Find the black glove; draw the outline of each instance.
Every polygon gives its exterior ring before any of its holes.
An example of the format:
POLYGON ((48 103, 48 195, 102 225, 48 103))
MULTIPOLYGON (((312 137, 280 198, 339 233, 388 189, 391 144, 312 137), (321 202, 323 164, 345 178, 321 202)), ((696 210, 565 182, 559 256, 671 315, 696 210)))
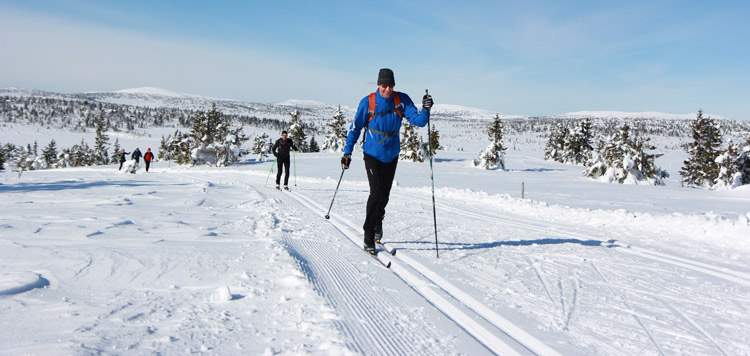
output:
POLYGON ((423 104, 423 109, 430 110, 433 105, 433 100, 431 96, 432 95, 427 94, 427 90, 426 93, 423 97, 422 106, 423 104))
POLYGON ((341 159, 342 169, 348 169, 350 165, 351 161, 351 154, 344 154, 341 159))

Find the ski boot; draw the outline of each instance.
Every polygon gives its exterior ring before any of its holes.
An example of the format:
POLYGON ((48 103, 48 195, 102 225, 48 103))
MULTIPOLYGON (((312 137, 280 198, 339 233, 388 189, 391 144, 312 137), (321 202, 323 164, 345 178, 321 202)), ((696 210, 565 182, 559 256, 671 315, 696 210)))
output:
POLYGON ((284 185, 284 189, 285 191, 289 191, 289 189, 288 185, 284 185))

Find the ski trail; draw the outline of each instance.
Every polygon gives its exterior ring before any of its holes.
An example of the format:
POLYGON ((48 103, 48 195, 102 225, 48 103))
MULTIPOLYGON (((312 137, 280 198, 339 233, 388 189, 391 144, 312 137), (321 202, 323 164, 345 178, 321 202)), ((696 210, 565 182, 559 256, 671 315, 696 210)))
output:
MULTIPOLYGON (((688 269, 710 275, 750 287, 750 273, 746 273, 712 265, 705 263, 648 249, 620 243, 613 241, 602 241, 600 237, 574 232, 565 231, 556 225, 552 231, 548 226, 517 221, 509 218, 487 215, 486 212, 478 213, 459 208, 441 203, 436 203, 437 208, 448 212, 499 224, 518 227, 529 230, 539 231, 549 235, 563 236, 567 238, 571 236, 577 236, 594 241, 598 241, 603 245, 614 248, 620 251, 631 254, 688 269)), ((433 204, 429 200, 403 192, 393 193, 394 196, 400 196, 410 201, 417 201, 427 204, 433 204)))
MULTIPOLYGON (((515 348, 499 338, 492 332, 475 321, 473 317, 466 314, 435 290, 431 284, 424 281, 399 264, 394 264, 390 269, 417 292, 444 314, 455 322, 486 347, 494 353, 501 355, 522 355, 515 348)), ((439 287, 465 304, 467 297, 475 302, 470 304, 475 308, 483 308, 486 312, 495 313, 488 308, 461 291, 460 290, 414 260, 402 255, 399 259, 411 267, 416 268, 424 275, 428 275, 432 281, 438 280, 443 282, 439 287)), ((539 355, 559 355, 559 354, 529 335, 528 338, 515 338, 513 334, 506 331, 507 328, 514 328, 523 333, 519 328, 503 318, 505 322, 506 329, 502 329, 521 346, 528 348, 526 343, 530 340, 536 340, 538 344, 536 348, 545 348, 549 351, 539 355)), ((358 243, 352 236, 357 235, 352 223, 341 219, 332 217, 329 222, 354 243, 358 243)), ((306 206, 311 210, 322 214, 325 210, 307 197, 295 191, 294 196, 301 204, 306 206)))
POLYGON ((350 262, 319 242, 308 239, 293 238, 288 234, 283 234, 282 243, 297 262, 318 293, 325 298, 335 310, 342 312, 341 328, 353 342, 349 345, 352 349, 364 354, 391 355, 430 355, 439 351, 420 345, 420 340, 427 340, 431 336, 396 323, 399 312, 404 307, 396 303, 398 296, 382 295, 388 292, 379 293, 363 280, 361 272, 350 262))
POLYGON ((590 264, 597 275, 603 280, 614 296, 621 300, 623 304, 627 309, 627 310, 636 321, 641 328, 646 334, 649 339, 661 355, 665 355, 665 354, 661 347, 657 343, 649 329, 645 325, 632 307, 628 304, 627 299, 627 292, 623 290, 622 296, 617 295, 614 289, 611 285, 609 281, 601 272, 592 261, 590 264))
POLYGON ((536 264, 532 261, 530 257, 527 257, 528 260, 530 265, 531 265, 534 270, 536 275, 542 284, 549 299, 551 303, 555 304, 554 298, 552 296, 549 288, 547 284, 541 275, 541 272, 536 264))
POLYGON ((676 314, 686 321, 697 330, 717 348, 722 355, 726 356, 728 355, 710 334, 709 334, 699 325, 692 319, 669 303, 663 300, 661 300, 662 303, 676 314))

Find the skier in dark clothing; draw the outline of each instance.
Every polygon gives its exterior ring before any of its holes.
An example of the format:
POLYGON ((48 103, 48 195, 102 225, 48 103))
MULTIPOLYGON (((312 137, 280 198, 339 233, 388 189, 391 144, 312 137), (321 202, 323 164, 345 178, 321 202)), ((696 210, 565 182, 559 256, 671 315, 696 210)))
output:
POLYGON ((147 152, 145 154, 143 158, 144 158, 146 172, 150 171, 149 170, 150 164, 152 161, 154 157, 153 153, 152 153, 150 148, 147 148, 147 152))
POLYGON ((290 161, 290 150, 299 151, 292 141, 293 140, 287 138, 287 131, 282 131, 282 137, 276 141, 272 148, 273 155, 277 158, 277 165, 276 188, 280 190, 280 180, 283 168, 285 172, 284 183, 284 189, 289 191, 288 185, 290 161))
POLYGON ((382 224, 391 188, 395 174, 400 148, 399 133, 403 117, 411 124, 421 127, 425 126, 428 122, 433 101, 430 95, 424 95, 421 113, 407 94, 394 91, 395 81, 392 70, 385 68, 379 71, 377 91, 364 98, 360 102, 353 122, 348 133, 347 141, 341 161, 343 169, 348 169, 351 162, 351 153, 364 127, 365 131, 363 146, 365 166, 370 188, 370 192, 366 207, 366 215, 363 227, 364 233, 364 248, 371 253, 375 254, 375 242, 379 243, 383 234, 382 224))
POLYGON ((142 154, 138 147, 136 148, 130 157, 136 161, 136 164, 138 164, 140 159, 142 156, 142 154))
POLYGON ((118 169, 119 170, 121 170, 122 167, 124 162, 126 162, 126 155, 130 154, 129 152, 125 152, 122 148, 119 154, 119 161, 120 165, 118 169))

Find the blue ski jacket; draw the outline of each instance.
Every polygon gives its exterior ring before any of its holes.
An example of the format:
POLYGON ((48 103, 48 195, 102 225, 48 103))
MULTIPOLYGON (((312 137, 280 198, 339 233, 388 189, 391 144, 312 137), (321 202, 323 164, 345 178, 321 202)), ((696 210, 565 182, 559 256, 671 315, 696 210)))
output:
MULTIPOLYGON (((380 116, 375 116, 369 123, 365 133, 363 148, 364 153, 374 157, 380 161, 386 163, 393 161, 400 153, 400 132, 402 121, 397 112, 394 111, 395 106, 393 95, 389 99, 384 98, 376 90, 376 103, 375 114, 392 111, 391 113, 380 116)), ((368 122, 369 96, 365 96, 360 102, 354 120, 351 125, 348 134, 344 154, 351 154, 355 144, 358 140, 362 130, 368 122)), ((408 95, 399 92, 399 98, 404 107, 403 112, 404 117, 409 123, 423 128, 427 124, 430 115, 429 110, 424 109, 420 112, 408 95)))

